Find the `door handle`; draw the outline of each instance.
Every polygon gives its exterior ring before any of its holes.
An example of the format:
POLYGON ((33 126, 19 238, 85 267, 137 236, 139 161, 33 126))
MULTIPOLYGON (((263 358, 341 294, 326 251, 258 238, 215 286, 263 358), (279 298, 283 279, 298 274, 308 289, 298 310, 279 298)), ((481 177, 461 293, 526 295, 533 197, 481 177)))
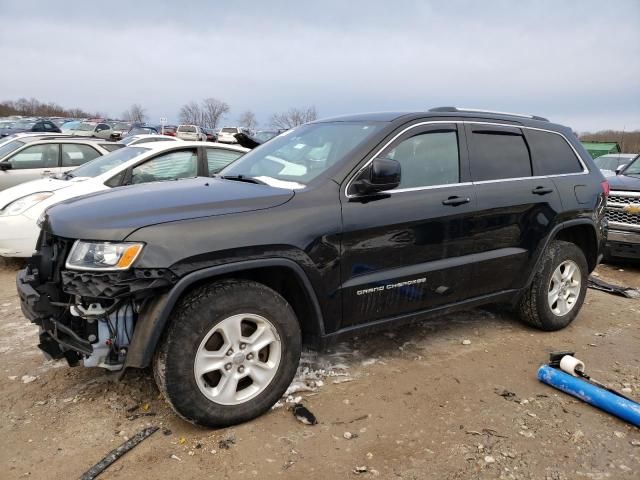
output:
POLYGON ((553 189, 541 186, 539 186, 532 190, 532 192, 533 194, 542 195, 548 194, 553 192, 553 189))
POLYGON ((452 196, 442 202, 443 205, 454 206, 465 204, 470 202, 470 198, 466 197, 465 198, 456 196, 452 196))

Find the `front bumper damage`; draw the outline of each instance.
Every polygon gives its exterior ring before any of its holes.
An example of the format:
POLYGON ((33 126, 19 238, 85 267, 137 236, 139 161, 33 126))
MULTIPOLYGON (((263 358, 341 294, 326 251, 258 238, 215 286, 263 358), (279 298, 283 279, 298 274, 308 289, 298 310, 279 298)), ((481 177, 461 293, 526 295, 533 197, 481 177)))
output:
POLYGON ((99 366, 113 370, 121 369, 125 361, 129 345, 135 332, 136 320, 152 298, 169 289, 175 282, 175 276, 167 269, 135 269, 119 272, 93 272, 64 270, 64 262, 72 241, 45 236, 39 241, 38 252, 29 261, 25 269, 17 273, 16 284, 23 314, 33 323, 40 327, 39 347, 48 358, 58 359, 65 358, 72 367, 82 360, 85 366, 99 366))

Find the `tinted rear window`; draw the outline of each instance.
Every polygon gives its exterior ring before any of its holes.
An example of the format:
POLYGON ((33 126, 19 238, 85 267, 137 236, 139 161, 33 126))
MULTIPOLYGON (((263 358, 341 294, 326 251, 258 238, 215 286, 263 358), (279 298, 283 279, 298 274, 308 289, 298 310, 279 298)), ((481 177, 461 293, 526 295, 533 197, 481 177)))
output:
POLYGON ((522 135, 504 131, 476 130, 471 133, 469 142, 472 177, 474 181, 480 181, 526 177, 531 176, 532 171, 528 148, 522 135))
POLYGON ((526 129, 525 133, 531 152, 534 168, 534 175, 551 175, 573 173, 579 173, 583 170, 574 152, 562 136, 548 132, 526 129))
POLYGON ((193 126, 180 126, 178 129, 179 132, 183 132, 192 133, 196 132, 196 128, 193 126))

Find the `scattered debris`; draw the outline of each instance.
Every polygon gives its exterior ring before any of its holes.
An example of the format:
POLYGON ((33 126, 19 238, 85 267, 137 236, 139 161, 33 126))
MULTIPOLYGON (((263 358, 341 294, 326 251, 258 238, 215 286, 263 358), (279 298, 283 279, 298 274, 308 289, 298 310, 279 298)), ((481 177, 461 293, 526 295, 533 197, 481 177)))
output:
POLYGON ((227 450, 231 448, 231 446, 235 445, 235 438, 233 437, 226 437, 228 438, 219 441, 218 444, 218 448, 221 450, 227 450))
POLYGON ((495 461, 496 461, 494 457, 490 455, 488 455, 484 457, 484 461, 488 464, 495 463, 495 461))
POLYGON ((172 454, 170 458, 178 461, 182 461, 182 459, 181 458, 174 454, 172 454))
POLYGON ((336 379, 331 383, 335 384, 339 384, 353 381, 354 379, 350 377, 341 377, 336 379))
POLYGON ((309 425, 313 425, 317 424, 316 417, 305 407, 301 403, 296 403, 293 407, 293 413, 297 420, 304 424, 309 425))
POLYGON ((36 380, 38 378, 37 376, 27 375, 23 375, 21 378, 21 380, 23 384, 27 384, 32 382, 36 380))
POLYGON ((630 287, 612 284, 599 279, 592 276, 590 276, 588 280, 588 287, 594 289, 621 296, 628 298, 640 298, 640 290, 630 287))
POLYGON ((515 392, 510 391, 506 389, 500 389, 496 388, 494 392, 500 396, 501 396, 507 400, 512 401, 519 403, 521 402, 521 400, 517 395, 515 392))
POLYGON ((467 339, 465 339, 461 342, 463 346, 464 345, 469 345, 471 344, 471 340, 467 339))
POLYGON ((354 439, 358 437, 358 434, 347 431, 345 433, 344 431, 343 438, 344 438, 348 440, 354 439))
POLYGON ((149 427, 139 432, 132 438, 126 441, 121 445, 107 454, 103 459, 92 467, 81 476, 79 480, 93 480, 117 460, 137 445, 157 431, 160 427, 152 426, 154 427, 149 427))
POLYGON ((172 434, 172 431, 170 429, 166 428, 164 428, 162 432, 165 436, 168 436, 172 434))
POLYGON ((366 473, 369 471, 368 467, 366 466, 357 466, 353 469, 353 473, 357 474, 366 473))
POLYGON ((633 447, 634 446, 640 447, 640 440, 634 440, 636 439, 632 440, 631 439, 630 443, 633 447))
POLYGON ((127 419, 131 421, 141 417, 155 416, 158 415, 154 412, 140 412, 142 413, 138 413, 128 416, 127 419))
POLYGON ((184 437, 180 437, 177 444, 182 445, 186 443, 186 438, 184 437))

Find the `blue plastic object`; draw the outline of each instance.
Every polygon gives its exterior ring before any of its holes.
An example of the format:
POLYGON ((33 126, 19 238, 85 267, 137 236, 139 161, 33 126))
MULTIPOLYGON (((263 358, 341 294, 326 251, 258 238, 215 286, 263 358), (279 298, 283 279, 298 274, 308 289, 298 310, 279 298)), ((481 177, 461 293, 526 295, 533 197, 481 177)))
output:
POLYGON ((539 368, 537 376, 539 380, 598 408, 616 416, 640 428, 640 404, 621 397, 548 365, 544 365, 539 368))

